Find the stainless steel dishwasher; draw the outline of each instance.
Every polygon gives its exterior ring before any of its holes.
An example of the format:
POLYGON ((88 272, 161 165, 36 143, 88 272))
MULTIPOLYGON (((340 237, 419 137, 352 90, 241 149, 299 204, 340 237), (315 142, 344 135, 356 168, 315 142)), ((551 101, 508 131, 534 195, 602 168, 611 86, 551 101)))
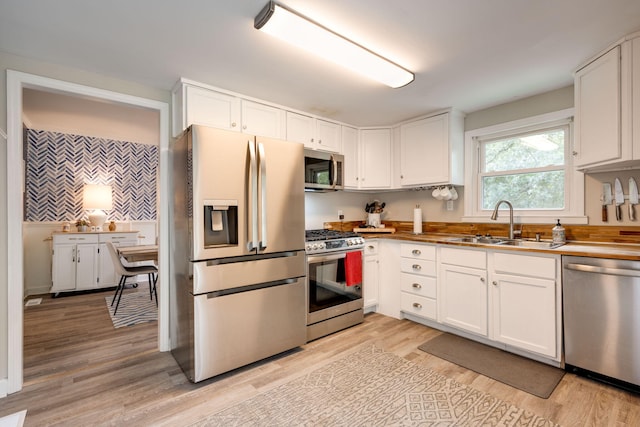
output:
POLYGON ((583 257, 563 256, 563 297, 565 365, 568 370, 587 375, 638 392, 640 388, 640 261, 634 261, 583 257))

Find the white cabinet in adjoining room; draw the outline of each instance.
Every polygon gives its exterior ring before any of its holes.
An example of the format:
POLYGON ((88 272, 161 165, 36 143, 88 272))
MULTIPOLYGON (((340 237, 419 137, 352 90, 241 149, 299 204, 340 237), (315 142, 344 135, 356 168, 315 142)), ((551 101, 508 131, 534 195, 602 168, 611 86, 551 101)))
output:
POLYGON ((341 128, 339 124, 288 111, 286 113, 286 139, 290 141, 299 142, 304 144, 306 148, 316 149, 326 151, 340 153, 342 150, 341 137, 342 139, 341 128))
POLYGON ((99 244, 97 235, 84 235, 77 234, 73 235, 53 235, 52 281, 51 293, 67 291, 95 289, 98 283, 98 248, 99 244))
POLYGON ((556 285, 559 265, 559 257, 522 255, 509 253, 496 252, 490 255, 490 284, 490 292, 492 304, 492 339, 518 348, 554 358, 558 358, 559 338, 559 293, 556 285))
POLYGON ((137 232, 114 232, 110 233, 102 233, 98 235, 99 239, 99 257, 98 284, 98 288, 116 286, 119 279, 116 274, 114 264, 106 244, 107 242, 111 242, 115 247, 124 246, 134 246, 138 244, 137 239, 137 232))
POLYGON ((113 261, 105 243, 110 242, 117 246, 132 246, 137 245, 137 231, 126 231, 124 232, 68 233, 54 233, 52 248, 52 286, 49 292, 54 293, 104 288, 115 286, 117 282, 113 261))
POLYGON ((363 300, 365 313, 375 311, 378 305, 379 291, 379 272, 378 245, 378 241, 371 240, 367 240, 363 250, 364 254, 363 273, 363 300))
POLYGON ((404 187, 446 184, 464 184, 464 149, 463 145, 464 117, 461 113, 452 110, 442 113, 405 123, 400 126, 399 150, 400 158, 400 170, 395 172, 400 178, 400 185, 404 187))
POLYGON ((486 250, 459 249, 443 246, 439 248, 438 291, 438 301, 440 309, 440 322, 481 336, 488 337, 488 299, 486 250))
POLYGON ((391 187, 391 165, 392 151, 391 128, 378 128, 376 129, 362 129, 360 132, 360 172, 359 189, 387 189, 391 187))

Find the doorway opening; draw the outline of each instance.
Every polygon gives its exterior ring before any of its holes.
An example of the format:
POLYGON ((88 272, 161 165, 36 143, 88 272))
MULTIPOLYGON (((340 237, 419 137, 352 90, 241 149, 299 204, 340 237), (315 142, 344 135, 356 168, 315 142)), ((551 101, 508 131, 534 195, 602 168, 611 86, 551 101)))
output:
MULTIPOLYGON (((23 146, 22 115, 23 89, 33 89, 101 100, 105 102, 137 107, 156 111, 159 116, 158 126, 159 142, 159 195, 168 194, 168 163, 169 129, 168 107, 167 103, 95 88, 14 71, 7 71, 7 170, 8 242, 17 242, 18 247, 13 247, 7 251, 7 276, 8 349, 7 356, 8 374, 7 393, 13 393, 22 389, 24 372, 23 359, 23 318, 24 274, 22 222, 24 216, 23 205, 23 146)), ((157 286, 160 295, 168 295, 168 266, 168 212, 169 200, 165 197, 158 197, 159 270, 166 273, 160 275, 157 286)), ((169 351, 168 298, 160 298, 158 310, 158 350, 169 351)))

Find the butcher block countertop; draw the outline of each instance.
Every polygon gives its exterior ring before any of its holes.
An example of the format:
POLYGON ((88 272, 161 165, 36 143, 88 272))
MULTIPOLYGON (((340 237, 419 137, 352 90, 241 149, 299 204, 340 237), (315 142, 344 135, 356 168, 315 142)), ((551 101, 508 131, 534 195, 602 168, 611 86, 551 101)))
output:
MULTIPOLYGON (((393 233, 374 233, 358 232, 367 239, 385 239, 425 243, 454 245, 464 247, 479 247, 493 250, 538 253, 632 260, 640 261, 640 227, 626 227, 622 228, 610 227, 583 226, 567 227, 567 244, 556 248, 537 248, 453 241, 457 237, 491 234, 496 237, 508 237, 508 224, 503 230, 495 228, 503 224, 487 224, 492 230, 483 229, 483 224, 474 224, 465 228, 462 224, 456 224, 448 230, 439 223, 425 223, 423 234, 414 234, 412 230, 412 223, 393 222, 385 226, 393 226, 397 231, 393 233), (589 240, 571 240, 572 234, 576 237, 587 237, 589 240)), ((540 233, 542 241, 550 241, 550 225, 526 225, 522 227, 524 240, 533 240, 536 233, 540 233)), ((325 223, 325 228, 341 229, 345 231, 351 231, 362 223, 325 223)))

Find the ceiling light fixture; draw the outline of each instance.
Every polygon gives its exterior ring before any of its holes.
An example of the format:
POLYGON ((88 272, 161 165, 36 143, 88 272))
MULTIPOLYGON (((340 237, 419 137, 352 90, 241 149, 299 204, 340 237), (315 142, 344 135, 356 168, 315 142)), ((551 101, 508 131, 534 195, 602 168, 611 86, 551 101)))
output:
POLYGON ((269 2, 255 18, 254 27, 287 42, 311 52, 360 74, 385 84, 393 88, 398 88, 406 85, 414 80, 414 74, 365 48, 306 18, 288 9, 277 4, 273 0, 269 2))

